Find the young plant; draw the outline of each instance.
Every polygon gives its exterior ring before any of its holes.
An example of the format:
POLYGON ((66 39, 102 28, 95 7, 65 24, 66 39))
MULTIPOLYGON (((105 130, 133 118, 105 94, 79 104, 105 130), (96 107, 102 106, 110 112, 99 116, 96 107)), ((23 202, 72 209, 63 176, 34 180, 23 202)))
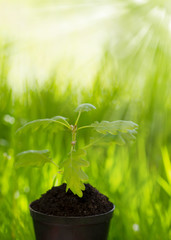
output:
POLYGON ((83 195, 82 191, 85 190, 84 182, 88 180, 88 177, 82 169, 84 167, 88 167, 90 163, 86 160, 84 160, 86 153, 86 149, 94 144, 98 143, 103 139, 114 142, 121 145, 125 143, 125 140, 134 140, 136 132, 138 125, 131 121, 125 121, 121 120, 109 122, 110 121, 95 122, 89 125, 78 127, 78 123, 82 112, 87 112, 96 109, 96 107, 89 103, 85 103, 78 106, 75 110, 78 114, 77 118, 74 125, 69 124, 67 118, 60 116, 56 116, 52 118, 48 119, 40 119, 32 121, 27 123, 22 127, 17 130, 17 133, 23 133, 27 130, 31 130, 35 131, 39 129, 53 131, 60 125, 66 129, 70 130, 72 139, 71 140, 71 149, 69 153, 67 158, 58 165, 50 158, 50 152, 47 150, 37 151, 39 150, 31 150, 22 152, 17 155, 16 160, 16 167, 20 167, 31 166, 40 167, 47 163, 51 163, 57 167, 63 174, 63 178, 67 185, 66 191, 69 189, 80 197, 83 195), (100 136, 93 142, 81 149, 76 149, 77 137, 77 132, 86 128, 90 128, 94 129, 98 132, 100 136))

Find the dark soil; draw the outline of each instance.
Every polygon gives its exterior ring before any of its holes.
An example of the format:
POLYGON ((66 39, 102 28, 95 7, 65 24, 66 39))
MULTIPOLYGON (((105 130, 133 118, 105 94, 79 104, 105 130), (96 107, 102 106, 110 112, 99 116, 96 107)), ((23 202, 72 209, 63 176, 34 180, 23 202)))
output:
POLYGON ((113 204, 109 201, 107 197, 100 193, 93 187, 89 184, 85 184, 86 189, 83 192, 83 196, 84 197, 80 198, 76 195, 74 195, 69 189, 66 193, 66 184, 62 184, 62 185, 58 187, 54 187, 41 196, 41 198, 31 203, 31 207, 35 210, 42 213, 49 215, 58 216, 88 216, 100 214, 110 211, 113 207, 113 204))

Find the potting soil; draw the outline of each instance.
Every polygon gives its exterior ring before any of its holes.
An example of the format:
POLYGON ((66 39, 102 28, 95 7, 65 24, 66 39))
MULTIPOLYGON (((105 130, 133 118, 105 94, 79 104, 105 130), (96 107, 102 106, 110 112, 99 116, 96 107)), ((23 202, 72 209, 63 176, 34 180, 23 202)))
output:
POLYGON ((83 192, 83 197, 81 198, 76 195, 74 195, 69 189, 66 193, 66 184, 62 184, 62 185, 57 187, 53 187, 48 191, 44 194, 42 194, 41 198, 33 202, 32 201, 31 207, 35 210, 48 215, 59 216, 88 216, 101 214, 109 211, 113 208, 113 204, 110 202, 106 196, 102 194, 96 189, 89 184, 85 184, 85 189, 83 192))

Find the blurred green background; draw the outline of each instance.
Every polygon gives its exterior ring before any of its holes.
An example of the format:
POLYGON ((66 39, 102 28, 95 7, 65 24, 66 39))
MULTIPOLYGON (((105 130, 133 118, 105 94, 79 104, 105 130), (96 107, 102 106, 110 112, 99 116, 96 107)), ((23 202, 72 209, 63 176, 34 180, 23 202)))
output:
MULTIPOLYGON (((136 142, 122 147, 111 145, 94 147, 89 150, 87 158, 90 162, 90 167, 86 169, 90 183, 103 193, 107 195, 116 206, 115 214, 110 229, 109 240, 171 240, 171 46, 171 1, 161 0, 149 1, 145 0, 75 1, 52 1, 42 0, 36 1, 0 0, 0 7, 0 214, 0 240, 28 240, 35 239, 32 223, 28 208, 29 203, 51 188, 56 172, 53 166, 45 165, 42 169, 28 168, 15 170, 14 166, 16 153, 30 149, 40 149, 49 148, 52 152, 56 163, 65 157, 68 142, 66 133, 61 131, 53 137, 47 133, 38 133, 17 137, 15 133, 16 129, 31 120, 38 118, 47 118, 59 115, 69 117, 71 123, 75 120, 76 116, 73 111, 77 105, 86 102, 92 103, 97 107, 96 111, 82 114, 80 121, 80 126, 98 120, 131 120, 139 124, 139 129, 136 142)), ((89 131, 85 129, 79 137, 81 143, 89 141, 89 131)))

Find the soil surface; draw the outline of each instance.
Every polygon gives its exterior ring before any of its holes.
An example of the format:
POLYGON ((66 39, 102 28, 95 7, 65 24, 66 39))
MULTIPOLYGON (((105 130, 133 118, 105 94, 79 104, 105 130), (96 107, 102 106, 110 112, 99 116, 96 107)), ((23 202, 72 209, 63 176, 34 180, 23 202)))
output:
POLYGON ((93 215, 100 214, 110 211, 113 207, 113 205, 108 199, 105 195, 102 194, 97 190, 89 184, 85 184, 86 189, 83 192, 83 196, 84 197, 80 198, 76 195, 74 195, 69 189, 66 193, 66 184, 62 184, 61 186, 55 187, 54 187, 41 196, 41 198, 31 203, 31 207, 35 210, 42 213, 49 215, 58 216, 89 216, 93 215))

